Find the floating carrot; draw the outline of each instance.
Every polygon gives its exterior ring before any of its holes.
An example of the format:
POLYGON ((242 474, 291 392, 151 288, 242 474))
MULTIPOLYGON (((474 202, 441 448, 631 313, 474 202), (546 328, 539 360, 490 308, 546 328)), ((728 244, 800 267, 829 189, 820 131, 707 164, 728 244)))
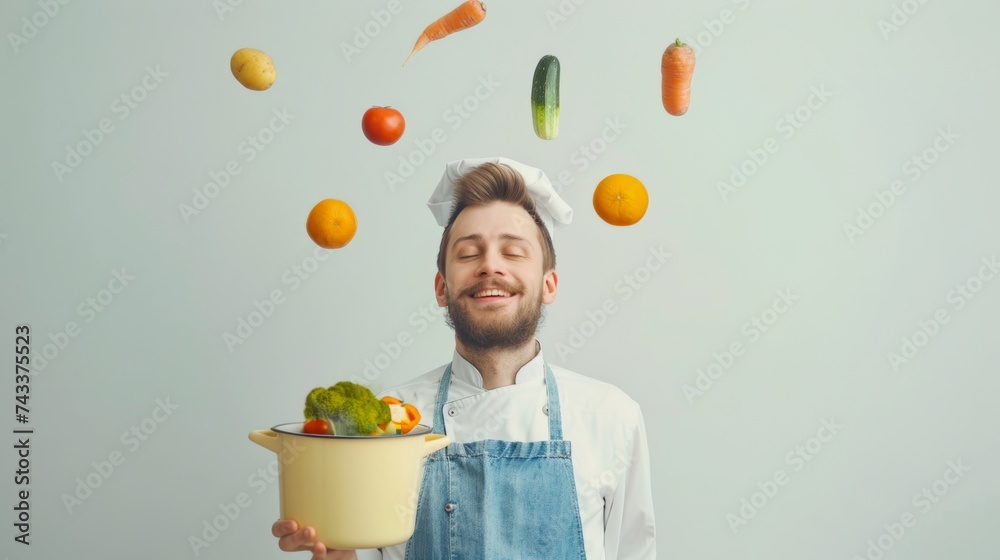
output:
POLYGON ((455 32, 470 28, 482 21, 486 15, 486 7, 481 0, 467 0, 453 10, 427 26, 416 42, 414 48, 404 63, 404 67, 415 53, 431 41, 443 38, 455 32))
POLYGON ((661 98, 663 106, 668 113, 675 116, 681 116, 687 112, 690 102, 690 87, 695 65, 695 54, 689 45, 685 44, 678 38, 675 42, 670 44, 663 53, 661 61, 661 73, 662 77, 661 98))

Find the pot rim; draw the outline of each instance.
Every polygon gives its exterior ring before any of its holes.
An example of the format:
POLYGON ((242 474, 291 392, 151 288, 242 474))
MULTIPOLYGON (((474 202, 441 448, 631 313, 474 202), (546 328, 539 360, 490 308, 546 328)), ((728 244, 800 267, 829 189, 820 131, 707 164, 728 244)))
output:
POLYGON ((406 434, 397 434, 374 436, 356 435, 358 436, 350 435, 314 434, 301 432, 304 421, 279 424, 271 427, 270 429, 275 432, 287 435, 318 438, 335 439, 372 440, 401 438, 419 436, 423 436, 432 433, 432 428, 424 424, 419 424, 406 434))

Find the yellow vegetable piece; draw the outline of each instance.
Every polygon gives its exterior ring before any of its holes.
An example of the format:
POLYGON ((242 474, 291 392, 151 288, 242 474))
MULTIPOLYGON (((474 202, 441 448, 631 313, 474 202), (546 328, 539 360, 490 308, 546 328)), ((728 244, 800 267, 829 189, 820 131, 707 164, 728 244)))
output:
POLYGON ((265 53, 259 50, 251 48, 241 48, 232 55, 231 62, 231 71, 239 83, 251 90, 260 91, 266 90, 276 81, 276 71, 272 59, 265 53))

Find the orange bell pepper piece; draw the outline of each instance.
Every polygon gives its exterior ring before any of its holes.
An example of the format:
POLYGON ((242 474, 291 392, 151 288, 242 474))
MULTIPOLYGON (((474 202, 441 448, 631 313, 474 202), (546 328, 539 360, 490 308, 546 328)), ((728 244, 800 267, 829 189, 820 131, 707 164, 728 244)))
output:
MULTIPOLYGON (((411 404, 405 404, 399 399, 389 396, 385 396, 380 399, 390 405, 399 405, 403 407, 407 414, 407 418, 400 423, 400 427, 401 433, 405 434, 412 430, 419 422, 421 418, 421 416, 417 408, 411 404)), ((380 426, 384 430, 384 426, 380 426)))
POLYGON ((412 430, 419 422, 421 418, 421 416, 417 408, 411 404, 405 404, 404 408, 407 413, 407 419, 401 423, 401 430, 403 434, 405 434, 412 430))

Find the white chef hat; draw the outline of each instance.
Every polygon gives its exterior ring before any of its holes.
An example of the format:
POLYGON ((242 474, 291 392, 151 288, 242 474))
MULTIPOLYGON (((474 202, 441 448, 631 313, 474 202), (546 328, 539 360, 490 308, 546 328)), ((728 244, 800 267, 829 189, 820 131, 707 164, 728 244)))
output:
POLYGON ((486 158, 470 158, 449 162, 439 183, 427 203, 429 208, 440 226, 447 227, 453 204, 454 192, 457 180, 475 167, 487 162, 506 164, 521 174, 524 179, 528 192, 534 202, 536 210, 551 236, 554 230, 570 223, 572 219, 573 209, 560 197, 543 171, 504 157, 490 157, 486 158))

